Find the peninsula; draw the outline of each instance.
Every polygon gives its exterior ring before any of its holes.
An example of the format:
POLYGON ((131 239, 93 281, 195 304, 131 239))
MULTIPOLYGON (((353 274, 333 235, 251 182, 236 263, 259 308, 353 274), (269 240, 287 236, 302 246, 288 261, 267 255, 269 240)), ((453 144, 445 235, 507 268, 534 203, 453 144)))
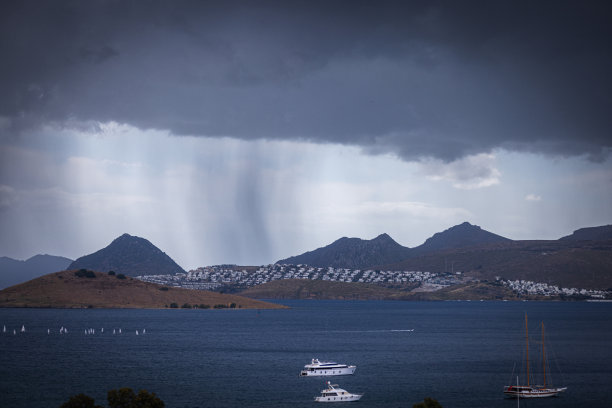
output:
POLYGON ((0 291, 0 307, 66 308, 148 308, 152 309, 173 308, 196 308, 279 309, 285 306, 242 297, 201 290, 194 290, 165 286, 146 282, 119 274, 95 272, 82 269, 52 273, 0 291))

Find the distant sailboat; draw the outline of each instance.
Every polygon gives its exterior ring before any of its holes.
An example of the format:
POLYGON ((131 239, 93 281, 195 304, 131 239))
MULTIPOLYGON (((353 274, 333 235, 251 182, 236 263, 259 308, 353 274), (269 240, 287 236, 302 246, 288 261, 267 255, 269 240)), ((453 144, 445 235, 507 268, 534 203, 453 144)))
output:
POLYGON ((119 334, 123 333, 122 332, 120 327, 119 330, 119 334))
POLYGON ((26 326, 22 325, 21 332, 25 332, 26 330, 25 331, 25 327, 26 326))
POLYGON ((135 335, 139 335, 139 333, 137 329, 135 333, 137 334, 135 335))
POLYGON ((504 386, 504 393, 508 396, 520 398, 540 398, 557 396, 561 392, 565 391, 568 387, 557 387, 547 386, 546 365, 546 357, 544 339, 544 326, 542 321, 542 359, 543 385, 532 385, 529 361, 529 343, 527 319, 527 315, 525 315, 526 343, 526 375, 527 385, 518 385, 518 379, 516 386, 504 386))
POLYGON ((115 329, 113 329, 113 336, 115 333, 115 329))
POLYGON ((142 332, 142 334, 145 334, 146 333, 146 329, 143 329, 142 332))
POLYGON ((3 333, 6 333, 6 327, 4 324, 3 329, 3 333))
MULTIPOLYGON (((50 334, 50 329, 49 330, 48 328, 47 333, 50 334)), ((60 332, 61 334, 61 331, 60 332)))
POLYGON ((103 327, 102 329, 101 327, 101 333, 105 332, 104 331, 103 327))

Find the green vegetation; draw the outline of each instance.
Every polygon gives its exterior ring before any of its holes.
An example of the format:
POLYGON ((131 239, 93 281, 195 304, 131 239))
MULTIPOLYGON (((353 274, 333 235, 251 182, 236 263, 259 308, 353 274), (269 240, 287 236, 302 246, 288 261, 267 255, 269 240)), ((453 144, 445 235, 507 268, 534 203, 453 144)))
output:
POLYGON ((215 309, 220 309, 227 308, 228 306, 224 304, 217 304, 212 307, 215 309))
POLYGON ((181 307, 181 308, 186 309, 190 309, 193 307, 188 303, 184 303, 181 307))
POLYGON ((116 273, 112 270, 108 272, 108 275, 114 276, 115 274, 116 273))
POLYGON ((126 276, 123 274, 118 274, 116 275, 117 279, 126 279, 126 276))
MULTIPOLYGON (((108 408, 165 408, 164 402, 154 394, 142 389, 136 395, 131 388, 126 388, 115 390, 109 390, 107 396, 108 408)), ((105 408, 95 404, 95 400, 84 394, 79 394, 72 397, 65 403, 60 406, 60 408, 105 408)))
POLYGON ((80 269, 74 273, 77 277, 96 278, 96 276, 94 272, 89 270, 84 269, 80 269))
POLYGON ((174 302, 170 304, 170 308, 178 308, 178 304, 174 302))
POLYGON ((424 399, 424 402, 421 402, 413 405, 413 408, 442 408, 438 401, 429 397, 428 397, 424 399))
POLYGON ((164 287, 160 287, 159 290, 162 291, 168 291, 169 289, 169 287, 163 286, 164 287))
POLYGON ((84 394, 79 394, 74 396, 73 396, 66 402, 59 407, 62 408, 104 408, 98 405, 95 405, 95 399, 84 394))
POLYGON ((204 309, 208 309, 212 306, 205 304, 201 304, 197 306, 199 307, 197 308, 204 309))

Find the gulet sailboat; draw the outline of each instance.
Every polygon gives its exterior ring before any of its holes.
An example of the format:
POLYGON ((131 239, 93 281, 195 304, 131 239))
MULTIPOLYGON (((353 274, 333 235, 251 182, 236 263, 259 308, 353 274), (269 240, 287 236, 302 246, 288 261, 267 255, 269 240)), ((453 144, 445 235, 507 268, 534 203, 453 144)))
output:
POLYGON ((544 323, 541 324, 542 332, 542 359, 543 385, 539 385, 531 384, 531 380, 529 356, 529 347, 528 324, 527 315, 525 315, 526 350, 526 373, 527 385, 519 385, 517 380, 517 385, 504 386, 504 394, 510 397, 517 398, 540 398, 558 396, 559 393, 565 391, 568 387, 554 387, 548 384, 547 385, 546 366, 546 357, 544 337, 544 323))

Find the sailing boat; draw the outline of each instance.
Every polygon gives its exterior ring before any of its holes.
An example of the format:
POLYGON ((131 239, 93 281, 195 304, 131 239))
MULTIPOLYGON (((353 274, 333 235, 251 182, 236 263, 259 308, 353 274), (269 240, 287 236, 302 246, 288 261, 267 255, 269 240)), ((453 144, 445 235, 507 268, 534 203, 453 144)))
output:
POLYGON ((531 385, 529 358, 529 341, 528 334, 527 315, 525 315, 526 343, 526 369, 527 385, 518 385, 518 380, 516 386, 504 386, 504 394, 511 397, 524 398, 540 398, 557 396, 561 392, 565 391, 568 387, 554 387, 546 385, 546 358, 544 340, 544 326, 542 321, 542 356, 543 378, 543 385, 531 385))

